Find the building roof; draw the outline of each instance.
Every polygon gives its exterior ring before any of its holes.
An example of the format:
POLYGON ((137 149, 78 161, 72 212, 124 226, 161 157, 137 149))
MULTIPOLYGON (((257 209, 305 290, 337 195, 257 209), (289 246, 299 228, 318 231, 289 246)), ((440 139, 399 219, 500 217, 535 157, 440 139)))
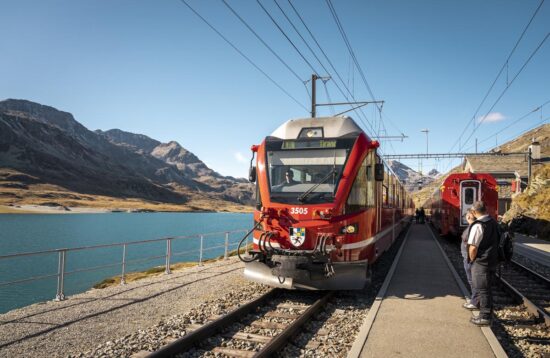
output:
POLYGON ((270 136, 282 139, 297 139, 302 129, 307 128, 323 128, 323 133, 325 138, 338 138, 350 134, 361 133, 362 129, 357 125, 351 117, 343 116, 336 117, 324 117, 312 118, 296 119, 290 120, 284 123, 273 132, 270 136))
POLYGON ((464 169, 469 169, 473 172, 496 174, 504 174, 508 173, 513 176, 516 172, 521 177, 527 177, 528 173, 528 162, 526 156, 518 155, 506 155, 484 156, 479 156, 474 155, 465 157, 464 169))

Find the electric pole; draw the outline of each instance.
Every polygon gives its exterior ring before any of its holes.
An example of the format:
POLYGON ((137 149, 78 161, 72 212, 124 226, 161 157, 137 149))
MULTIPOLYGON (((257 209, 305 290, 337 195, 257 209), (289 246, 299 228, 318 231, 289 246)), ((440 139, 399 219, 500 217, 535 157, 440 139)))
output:
POLYGON ((319 77, 315 74, 312 74, 311 80, 312 84, 311 105, 311 117, 314 118, 316 117, 316 81, 318 78, 319 77))

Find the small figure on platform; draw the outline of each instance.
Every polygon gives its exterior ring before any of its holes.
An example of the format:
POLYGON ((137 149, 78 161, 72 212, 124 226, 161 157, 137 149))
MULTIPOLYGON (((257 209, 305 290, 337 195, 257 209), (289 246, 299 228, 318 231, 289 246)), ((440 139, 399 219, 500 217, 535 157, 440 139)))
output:
POLYGON ((424 208, 422 206, 420 209, 420 219, 422 224, 426 223, 425 222, 426 217, 424 208))
POLYGON ((418 225, 420 218, 420 210, 417 208, 416 207, 415 214, 415 223, 417 223, 418 225))
POLYGON ((471 297, 469 301, 463 304, 463 307, 469 310, 474 310, 479 309, 479 297, 477 297, 477 293, 473 287, 472 283, 471 264, 468 255, 468 239, 471 226, 475 220, 474 214, 472 209, 470 208, 465 215, 466 221, 468 222, 468 226, 463 232, 461 238, 461 251, 463 258, 463 263, 468 282, 470 286, 471 293, 471 297))
POLYGON ((468 253, 471 264, 472 284, 473 288, 477 293, 479 299, 480 313, 477 317, 472 317, 470 321, 479 326, 487 326, 491 324, 493 306, 492 293, 492 280, 499 262, 498 248, 499 242, 498 224, 493 218, 488 215, 486 206, 483 201, 478 201, 473 204, 474 216, 476 219, 471 226, 468 238, 468 253))

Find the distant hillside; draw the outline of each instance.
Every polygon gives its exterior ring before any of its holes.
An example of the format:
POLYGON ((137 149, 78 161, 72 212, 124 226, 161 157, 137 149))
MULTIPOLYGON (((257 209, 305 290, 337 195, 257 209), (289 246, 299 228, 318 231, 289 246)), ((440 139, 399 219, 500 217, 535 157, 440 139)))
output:
POLYGON ((541 145, 541 153, 543 157, 550 157, 550 123, 548 124, 544 124, 538 127, 528 131, 522 134, 516 138, 501 145, 491 150, 493 152, 501 152, 505 153, 514 152, 522 152, 527 151, 528 146, 532 143, 533 140, 538 141, 541 145))
POLYGON ((252 186, 243 179, 222 176, 209 168, 192 153, 175 142, 162 143, 144 135, 125 132, 117 129, 92 132, 77 122, 71 114, 54 108, 23 100, 0 100, 0 204, 35 204, 66 205, 68 200, 83 205, 93 205, 93 196, 112 197, 122 203, 129 199, 161 204, 182 205, 192 208, 197 202, 198 208, 207 209, 210 201, 213 209, 224 206, 247 205, 252 201, 252 186))
MULTIPOLYGON (((541 237, 545 236, 550 237, 550 124, 545 124, 524 133, 492 150, 492 151, 504 153, 517 152, 525 152, 533 140, 538 141, 541 145, 541 151, 542 161, 538 163, 533 163, 533 177, 532 184, 521 194, 512 197, 512 204, 511 208, 504 216, 505 221, 509 221, 514 229, 531 234, 537 234, 541 237)), ((417 207, 421 206, 425 206, 427 201, 436 189, 450 173, 462 171, 462 165, 454 168, 449 172, 441 176, 421 190, 413 193, 413 199, 417 207)))
POLYGON ((433 170, 428 173, 428 175, 424 175, 412 169, 406 165, 398 161, 394 160, 390 160, 388 163, 393 171, 404 185, 406 189, 410 192, 414 192, 419 190, 434 181, 440 174, 437 170, 433 170))

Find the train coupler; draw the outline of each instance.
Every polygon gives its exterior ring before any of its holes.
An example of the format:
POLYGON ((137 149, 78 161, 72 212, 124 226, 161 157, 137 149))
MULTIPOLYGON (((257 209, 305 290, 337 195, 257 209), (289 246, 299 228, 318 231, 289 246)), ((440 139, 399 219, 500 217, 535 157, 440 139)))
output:
POLYGON ((327 278, 331 277, 335 274, 334 267, 330 261, 325 264, 324 273, 327 278))
POLYGON ((295 279, 310 279, 310 273, 307 269, 308 264, 310 263, 310 259, 308 257, 300 256, 295 256, 273 255, 271 258, 272 262, 275 263, 275 267, 273 267, 271 271, 274 276, 281 277, 289 277, 295 279))

